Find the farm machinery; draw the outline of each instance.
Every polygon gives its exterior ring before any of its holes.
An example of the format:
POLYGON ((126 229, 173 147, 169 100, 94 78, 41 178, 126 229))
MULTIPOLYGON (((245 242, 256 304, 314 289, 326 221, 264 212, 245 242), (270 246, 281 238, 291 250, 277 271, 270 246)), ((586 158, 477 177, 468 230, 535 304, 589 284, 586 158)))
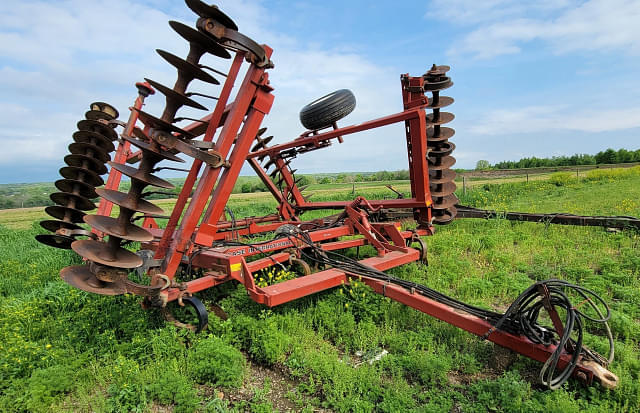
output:
MULTIPOLYGON (((355 96, 345 88, 306 105, 299 114, 306 131, 288 142, 274 144, 262 124, 275 99, 268 71, 274 67, 271 48, 242 34, 233 20, 216 7, 197 0, 186 0, 187 5, 197 16, 195 27, 170 20, 169 26, 190 45, 186 59, 161 49, 156 52, 178 71, 173 88, 149 79, 136 84, 138 95, 125 122, 118 120, 119 112, 107 103, 95 102, 80 122, 56 185, 59 191, 50 196, 56 205, 45 208, 53 218, 40 223, 50 233, 37 236, 38 241, 57 248, 73 249, 85 263, 61 269, 60 278, 75 288, 101 295, 141 295, 143 307, 163 309, 168 320, 198 332, 207 326, 208 310, 194 294, 230 281, 243 284, 251 300, 272 307, 360 279, 374 291, 544 364, 540 377, 549 388, 557 388, 572 376, 588 384, 597 381, 609 389, 617 386, 618 378, 606 368, 613 359, 613 340, 607 321, 611 313, 602 299, 589 290, 558 280, 539 281, 521 294, 505 312, 496 312, 473 306, 419 284, 393 277, 383 271, 411 262, 428 260, 425 237, 433 234, 437 225, 445 225, 460 217, 487 218, 493 213, 458 205, 455 189, 453 129, 446 126, 455 116, 442 110, 454 101, 440 92, 452 86, 448 67, 433 65, 422 76, 401 75, 402 112, 355 125, 340 128, 337 123, 355 108, 355 96), (306 154, 342 142, 352 134, 398 123, 404 126, 411 189, 409 197, 398 193, 397 199, 365 199, 313 202, 300 183, 291 161, 306 154), (236 218, 227 205, 242 168, 248 163, 278 204, 272 215, 236 218), (154 173, 167 169, 186 171, 186 177, 170 215, 146 198, 174 186, 154 173), (583 345, 583 326, 588 321, 602 323, 612 346, 606 358, 583 345), (257 286, 253 275, 265 268, 296 266, 299 277, 264 287, 257 286), (193 98, 215 102, 213 110, 199 119, 176 116, 182 106, 209 111, 193 98), (185 324, 166 309, 171 301, 191 308, 198 322, 185 324), (159 117, 143 111, 144 100, 159 92, 167 101, 159 117), (199 63, 204 54, 230 60, 228 71, 217 70, 199 63), (377 255, 362 259, 345 256, 337 251, 368 245, 377 255), (187 90, 195 79, 217 90, 216 96, 187 90), (316 210, 337 212, 322 218, 303 220, 303 213, 316 210), (188 158, 190 167, 157 166, 162 161, 184 163, 188 158), (127 192, 119 191, 123 174, 131 181, 127 192), (415 229, 403 229, 403 220, 415 220, 415 229), (571 302, 569 291, 584 300, 579 306, 571 302), (546 326, 540 318, 544 311, 549 317, 546 326), (176 124, 185 120, 192 122, 182 127, 176 124), (97 208, 96 215, 85 212, 97 208)), ((615 226, 640 226, 636 219, 626 218, 579 217, 556 214, 546 222, 615 226)), ((516 213, 506 219, 539 220, 545 217, 516 213)))

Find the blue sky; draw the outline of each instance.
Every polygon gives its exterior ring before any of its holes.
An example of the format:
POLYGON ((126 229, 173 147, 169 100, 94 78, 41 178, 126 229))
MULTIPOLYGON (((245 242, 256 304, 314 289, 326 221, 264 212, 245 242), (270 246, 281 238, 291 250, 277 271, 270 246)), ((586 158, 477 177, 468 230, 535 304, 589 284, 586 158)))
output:
MULTIPOLYGON (((450 109, 457 116, 454 122, 457 166, 471 168, 480 158, 495 162, 524 157, 596 152, 610 147, 640 149, 640 1, 604 0, 574 1, 448 0, 391 2, 351 1, 220 1, 219 6, 237 22, 241 32, 274 48, 275 69, 270 74, 276 100, 272 111, 264 123, 280 142, 294 138, 303 130, 298 120, 299 109, 313 99, 340 88, 352 88, 358 102, 356 110, 339 124, 348 125, 401 111, 400 73, 421 74, 433 63, 450 65, 454 87, 446 91, 457 101, 450 109)), ((188 46, 166 24, 171 19, 193 24, 196 16, 180 1, 153 1, 113 0, 107 3, 80 0, 52 1, 5 1, 0 6, 0 183, 54 181, 77 123, 93 100, 114 103, 124 117, 136 94, 133 84, 147 77, 172 85, 176 72, 153 51, 158 47, 185 56, 188 46)), ((402 128, 398 125, 350 137, 342 144, 298 158, 293 164, 301 172, 369 171, 405 169, 406 161, 402 128)), ((158 96, 149 100, 146 110, 159 115, 165 100, 158 96)), ((220 89, 195 81, 191 90, 214 94, 220 89)), ((223 70, 229 62, 209 58, 202 62, 223 70)), ((202 112, 183 110, 179 114, 201 116, 202 112)))

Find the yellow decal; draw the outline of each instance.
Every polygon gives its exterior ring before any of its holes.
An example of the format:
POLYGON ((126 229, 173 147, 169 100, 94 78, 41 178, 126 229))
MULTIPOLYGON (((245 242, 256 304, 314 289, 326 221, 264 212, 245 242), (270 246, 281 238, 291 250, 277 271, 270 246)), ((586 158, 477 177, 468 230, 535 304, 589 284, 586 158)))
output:
POLYGON ((240 271, 242 266, 241 263, 234 263, 236 264, 231 264, 230 268, 232 273, 233 272, 240 271))

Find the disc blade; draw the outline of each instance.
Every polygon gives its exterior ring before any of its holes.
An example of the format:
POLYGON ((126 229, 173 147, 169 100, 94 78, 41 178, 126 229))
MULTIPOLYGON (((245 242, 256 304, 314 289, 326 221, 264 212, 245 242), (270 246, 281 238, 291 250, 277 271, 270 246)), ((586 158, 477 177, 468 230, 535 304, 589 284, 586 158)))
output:
POLYGON ((432 127, 427 129, 427 142, 437 142, 446 140, 450 138, 455 134, 455 130, 451 128, 445 127, 439 127, 439 134, 435 136, 436 129, 432 127))
POLYGON ((101 175, 107 172, 105 165, 96 159, 85 155, 79 155, 72 154, 65 156, 64 160, 67 165, 77 167, 86 168, 93 171, 99 175, 101 175))
POLYGON ((222 58, 229 59, 231 56, 228 51, 211 37, 207 36, 195 29, 182 23, 175 21, 169 21, 169 25, 181 36, 190 43, 195 44, 199 46, 209 53, 222 58))
MULTIPOLYGON (((446 182, 442 184, 437 184, 432 188, 430 188, 431 195, 434 197, 443 197, 454 193, 457 188, 455 182, 446 182)), ((87 216, 84 220, 86 221, 87 216)))
POLYGON ((454 151, 456 147, 452 142, 443 142, 441 143, 437 143, 438 146, 436 147, 429 145, 429 157, 442 157, 450 155, 454 151))
POLYGON ((65 229, 74 230, 83 229, 82 227, 73 223, 69 222, 62 221, 56 220, 44 220, 39 223, 41 227, 48 231, 55 232, 61 229, 65 229))
POLYGON ((191 99, 183 94, 168 87, 160 83, 147 78, 144 79, 161 93, 165 95, 168 100, 178 103, 182 106, 184 105, 203 110, 207 110, 207 108, 195 101, 191 99))
POLYGON ((455 205, 459 202, 459 200, 455 194, 451 194, 442 198, 433 198, 433 204, 432 208, 435 210, 444 209, 446 209, 455 205))
POLYGON ((96 111, 100 111, 114 118, 118 118, 119 114, 117 110, 111 105, 107 103, 103 102, 94 102, 90 104, 90 110, 96 111))
POLYGON ((190 139, 196 137, 191 133, 180 128, 168 122, 167 122, 139 109, 133 108, 133 110, 137 111, 139 119, 147 126, 152 128, 157 129, 163 130, 169 132, 175 132, 181 135, 190 139))
POLYGON ((78 122, 77 126, 79 130, 94 132, 104 136, 111 141, 115 141, 117 138, 117 132, 110 126, 98 121, 85 119, 78 122))
POLYGON ((127 193, 101 188, 96 189, 96 191, 99 196, 115 204, 128 209, 151 215, 161 215, 165 213, 161 208, 148 201, 141 199, 131 199, 127 193))
POLYGON ((94 274, 90 272, 88 266, 70 266, 62 269, 60 275, 63 281, 74 287, 87 292, 110 296, 117 295, 121 295, 127 292, 126 288, 124 284, 104 282, 96 278, 94 274))
POLYGON ((455 116, 452 113, 448 112, 440 112, 439 116, 437 120, 434 120, 434 114, 430 113, 426 115, 426 120, 428 124, 427 126, 439 125, 448 123, 454 120, 455 116))
POLYGON ((457 174, 454 170, 448 169, 438 170, 430 171, 429 176, 429 184, 437 184, 447 182, 453 182, 457 174))
POLYGON ((86 214, 78 209, 70 208, 63 206, 56 205, 54 206, 49 206, 45 208, 45 213, 55 218, 62 220, 66 222, 78 223, 83 222, 83 218, 86 214))
POLYGON ((437 158, 432 161, 430 158, 428 164, 429 169, 435 170, 439 170, 448 169, 456 163, 456 159, 452 156, 446 156, 442 158, 437 158))
POLYGON ((35 237, 37 241, 46 245, 57 248, 64 249, 71 249, 71 243, 75 241, 75 239, 71 237, 66 236, 57 234, 40 234, 35 237))
POLYGON ((208 73, 203 70, 199 67, 175 55, 166 51, 160 49, 156 49, 156 52, 163 58, 177 69, 177 70, 185 73, 196 79, 216 85, 220 84, 218 80, 208 73))
POLYGON ((68 145, 69 152, 73 154, 84 155, 92 157, 98 160, 103 163, 105 163, 110 160, 110 156, 103 149, 98 146, 88 143, 82 143, 76 142, 68 145))
POLYGON ((83 257, 89 260, 101 264, 121 268, 136 268, 142 265, 143 262, 141 257, 123 248, 119 247, 113 252, 107 243, 91 240, 77 240, 70 245, 74 251, 83 257))
POLYGON ((201 17, 210 18, 214 19, 220 23, 224 26, 233 30, 237 31, 238 29, 237 25, 233 21, 233 20, 220 10, 217 6, 213 5, 209 5, 199 0, 185 0, 185 2, 190 9, 201 17))
POLYGON ((96 173, 85 168, 71 166, 67 166, 60 169, 59 171, 60 175, 67 179, 76 180, 84 182, 89 185, 95 187, 100 186, 104 184, 104 180, 96 173))
POLYGON ((434 216, 434 223, 438 224, 439 225, 445 225, 450 223, 454 220, 457 213, 457 209, 456 208, 452 206, 447 209, 443 210, 441 210, 442 213, 434 216))
POLYGON ((86 143, 94 145, 100 147, 103 151, 108 153, 114 151, 115 147, 112 140, 103 134, 102 133, 86 130, 80 130, 75 132, 72 136, 75 142, 82 143, 86 143))
POLYGON ((50 199, 55 203, 62 206, 74 208, 79 210, 86 211, 91 210, 96 208, 95 204, 89 200, 79 195, 74 194, 65 192, 58 192, 50 194, 50 199))
POLYGON ((153 235, 146 230, 131 223, 120 224, 116 218, 99 215, 85 215, 84 220, 85 222, 98 231, 124 239, 132 241, 144 242, 153 241, 153 235))
POLYGON ((63 192, 74 193, 89 199, 93 199, 97 197, 97 194, 95 190, 95 187, 84 182, 79 180, 67 179, 60 179, 55 182, 56 188, 63 192))
POLYGON ((433 99, 429 99, 429 104, 424 108, 429 109, 434 109, 441 108, 449 106, 454 103, 454 99, 450 97, 446 96, 438 96, 438 102, 436 103, 435 104, 433 99))
POLYGON ((173 189, 174 185, 167 181, 148 173, 144 173, 138 169, 126 165, 112 162, 107 163, 113 168, 117 170, 123 174, 140 181, 150 185, 167 189, 173 189))

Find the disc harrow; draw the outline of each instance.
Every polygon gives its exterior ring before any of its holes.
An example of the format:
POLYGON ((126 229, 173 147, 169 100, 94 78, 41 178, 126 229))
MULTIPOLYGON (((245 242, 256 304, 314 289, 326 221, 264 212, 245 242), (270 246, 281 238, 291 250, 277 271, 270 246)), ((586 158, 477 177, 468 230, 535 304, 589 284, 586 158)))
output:
MULTIPOLYGON (((355 96, 347 88, 332 92, 304 107, 299 118, 307 130, 288 142, 274 144, 262 123, 275 101, 267 70, 273 68, 272 49, 240 33, 235 22, 215 6, 196 0, 185 0, 188 7, 197 14, 195 28, 172 20, 168 25, 190 45, 186 59, 157 48, 158 55, 178 71, 173 88, 150 79, 136 84, 138 94, 126 124, 118 120, 118 110, 103 102, 94 102, 78 126, 55 188, 51 198, 56 204, 45 209, 55 219, 42 221, 40 226, 54 234, 37 235, 38 241, 60 248, 72 248, 86 263, 62 268, 61 278, 75 288, 102 295, 136 294, 142 296, 144 308, 160 308, 169 322, 198 332, 207 327, 207 308, 193 294, 232 280, 244 285, 251 300, 272 307, 359 279, 369 285, 374 291, 545 364, 543 382, 553 389, 559 387, 570 375, 590 384, 595 378, 605 387, 615 387, 618 378, 606 369, 613 356, 605 359, 571 339, 572 329, 582 323, 563 327, 555 308, 558 304, 577 318, 580 314, 561 290, 569 287, 590 295, 579 287, 550 280, 539 282, 524 292, 505 314, 474 307, 424 286, 388 275, 383 271, 412 262, 427 264, 427 246, 422 237, 434 234, 436 224, 449 224, 456 218, 494 216, 495 211, 474 210, 457 204, 453 129, 446 126, 455 116, 443 110, 455 101, 439 92, 452 86, 448 66, 433 65, 423 76, 401 75, 402 112, 342 128, 336 122, 355 110, 355 96), (396 199, 364 199, 311 201, 290 163, 297 157, 342 142, 348 135, 402 123, 406 140, 411 193, 395 191, 396 199), (273 213, 257 217, 237 217, 227 204, 245 163, 249 163, 278 205, 273 213), (188 172, 169 217, 148 198, 175 186, 155 173, 164 170, 188 172), (257 286, 253 274, 274 266, 302 269, 299 277, 269 286, 257 286), (185 324, 173 316, 166 306, 171 301, 190 306, 197 313, 197 325, 185 324), (207 111, 194 97, 215 100, 215 109, 200 119, 176 115, 183 106, 207 111), (158 91, 166 103, 159 117, 142 110, 144 99, 158 91), (232 61, 226 73, 199 63, 204 54, 232 61), (188 90, 195 79, 210 87, 222 86, 216 95, 188 90), (304 221, 301 214, 314 210, 337 210, 335 214, 304 221), (537 317, 543 307, 555 323, 553 327, 539 325, 537 317), (191 157, 188 169, 157 165, 162 161, 183 162, 191 157), (376 255, 360 259, 359 247, 369 245, 376 255), (118 191, 122 175, 130 179, 129 191, 118 191), (404 230, 400 221, 413 218, 416 229, 404 230), (335 252, 355 247, 357 259, 335 252), (251 237, 257 234, 271 234, 272 238, 255 243, 251 237), (146 275, 147 285, 132 281, 134 271, 140 281, 146 275), (163 229, 153 217, 169 219, 163 229), (235 85, 245 62, 244 81, 235 85), (97 207, 92 200, 99 199, 98 213, 86 215, 97 207), (119 140, 115 127, 125 127, 119 140), (111 214, 112 205, 118 205, 118 214, 111 214), (109 171, 107 182, 100 176, 109 171)), ((623 220, 604 217, 546 216, 514 212, 506 218, 566 224, 599 225, 623 220)), ((637 226, 640 221, 625 217, 622 228, 637 226)), ((606 324, 608 317, 592 320, 606 324)))

